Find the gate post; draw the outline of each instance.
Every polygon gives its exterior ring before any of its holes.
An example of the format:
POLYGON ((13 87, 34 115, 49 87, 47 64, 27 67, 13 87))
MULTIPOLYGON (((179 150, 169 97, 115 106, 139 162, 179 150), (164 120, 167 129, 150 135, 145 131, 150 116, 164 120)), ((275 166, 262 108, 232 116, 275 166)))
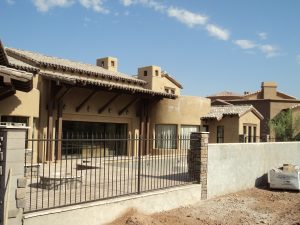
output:
POLYGON ((26 178, 24 178, 25 149, 26 136, 26 132, 27 128, 21 124, 12 125, 10 124, 6 124, 4 125, 0 125, 0 224, 7 225, 22 225, 23 215, 23 211, 25 207, 26 183, 26 178))
POLYGON ((193 132, 192 134, 191 132, 190 145, 190 151, 188 159, 188 167, 189 175, 193 177, 198 183, 201 183, 201 199, 207 199, 207 172, 208 150, 208 144, 209 132, 193 132))

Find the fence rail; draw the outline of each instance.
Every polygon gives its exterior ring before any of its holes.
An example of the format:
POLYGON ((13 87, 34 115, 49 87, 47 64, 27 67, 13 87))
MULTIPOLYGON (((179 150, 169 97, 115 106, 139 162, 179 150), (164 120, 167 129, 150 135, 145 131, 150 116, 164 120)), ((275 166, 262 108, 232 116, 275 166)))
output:
POLYGON ((188 153, 190 145, 190 137, 186 136, 175 137, 167 136, 150 139, 145 139, 141 137, 129 138, 102 138, 96 135, 89 139, 71 136, 61 140, 35 139, 28 140, 28 145, 32 148, 25 153, 25 167, 24 171, 28 182, 25 213, 93 201, 133 194, 138 194, 143 192, 183 185, 196 182, 195 176, 188 171, 188 153), (53 161, 41 161, 51 154, 52 154, 53 161), (61 154, 57 153, 61 150, 61 154))

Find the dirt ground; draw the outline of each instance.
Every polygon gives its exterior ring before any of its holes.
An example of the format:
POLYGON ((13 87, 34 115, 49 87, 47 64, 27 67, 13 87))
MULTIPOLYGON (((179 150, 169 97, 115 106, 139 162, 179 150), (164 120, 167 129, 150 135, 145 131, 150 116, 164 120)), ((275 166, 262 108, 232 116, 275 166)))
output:
POLYGON ((254 224, 287 225, 300 225, 300 192, 294 192, 274 191, 254 188, 249 190, 223 196, 218 198, 202 201, 195 205, 190 206, 151 215, 145 215, 134 210, 131 210, 121 217, 108 225, 196 225, 209 225, 254 224))

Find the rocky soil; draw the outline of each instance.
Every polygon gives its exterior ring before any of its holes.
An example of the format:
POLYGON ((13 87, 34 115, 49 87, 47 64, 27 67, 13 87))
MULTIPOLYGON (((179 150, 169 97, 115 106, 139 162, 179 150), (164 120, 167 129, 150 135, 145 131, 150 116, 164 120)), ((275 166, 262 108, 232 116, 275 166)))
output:
POLYGON ((300 193, 297 192, 274 191, 257 188, 223 196, 218 198, 202 201, 195 205, 190 206, 151 215, 142 214, 135 210, 131 210, 121 217, 109 225, 197 225, 208 225, 257 224, 284 225, 300 225, 300 193))

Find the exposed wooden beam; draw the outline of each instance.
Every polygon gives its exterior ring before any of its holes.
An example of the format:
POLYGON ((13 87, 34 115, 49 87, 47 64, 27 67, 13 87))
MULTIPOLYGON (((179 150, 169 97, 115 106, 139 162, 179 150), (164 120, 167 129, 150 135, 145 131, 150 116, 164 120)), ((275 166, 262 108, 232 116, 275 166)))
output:
POLYGON ((4 75, 3 77, 3 81, 4 85, 9 86, 11 86, 11 78, 8 76, 4 75))
POLYGON ((137 98, 139 97, 135 98, 129 102, 126 106, 121 109, 118 114, 121 115, 126 111, 124 110, 126 110, 135 102, 140 98, 137 98))
POLYGON ((15 94, 16 92, 16 91, 13 87, 5 86, 4 87, 0 87, 0 101, 15 94))
POLYGON ((64 86, 64 88, 59 90, 59 92, 56 96, 56 99, 58 102, 62 100, 62 99, 66 94, 70 92, 73 87, 68 87, 64 86))
POLYGON ((115 95, 102 106, 98 111, 99 114, 101 114, 114 100, 122 94, 120 94, 119 93, 115 95))
POLYGON ((79 112, 82 107, 98 92, 96 90, 92 91, 77 107, 76 108, 76 112, 79 112))

